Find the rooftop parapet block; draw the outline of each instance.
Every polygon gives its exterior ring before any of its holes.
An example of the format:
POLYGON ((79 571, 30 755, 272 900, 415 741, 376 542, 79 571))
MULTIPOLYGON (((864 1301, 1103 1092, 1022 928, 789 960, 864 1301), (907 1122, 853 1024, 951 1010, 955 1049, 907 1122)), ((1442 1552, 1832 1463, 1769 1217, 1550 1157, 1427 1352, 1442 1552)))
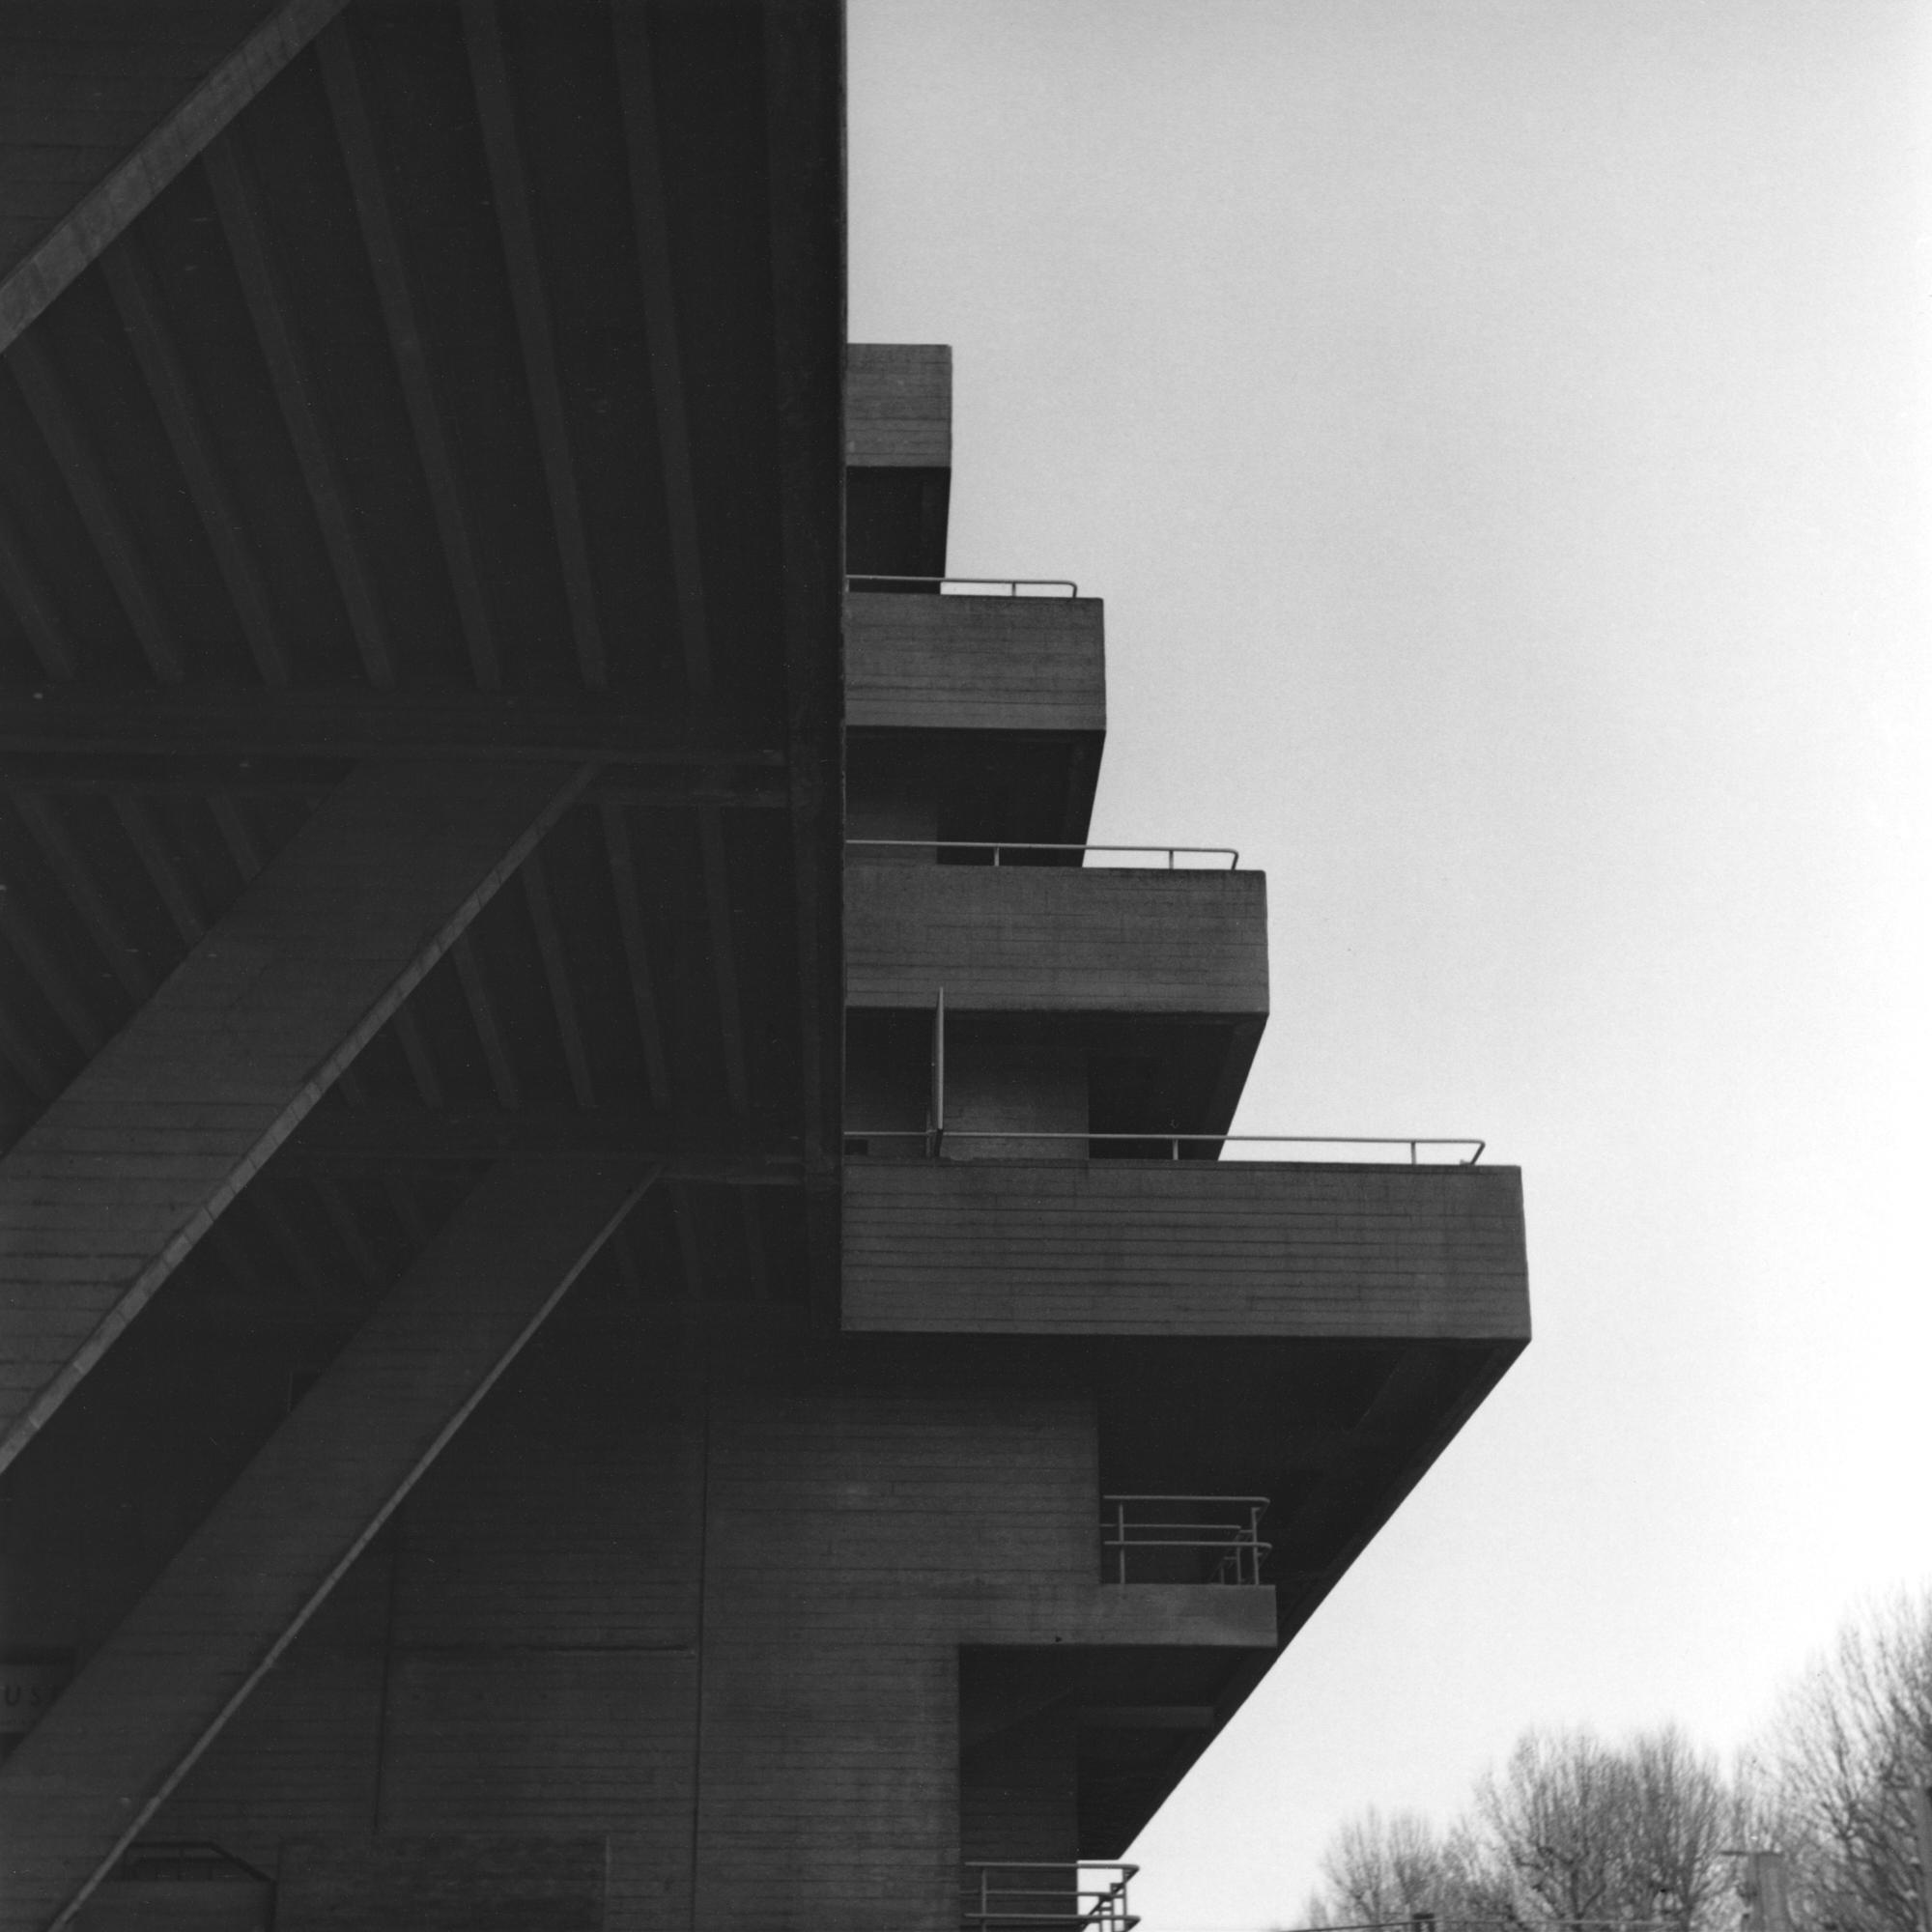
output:
POLYGON ((844 1169, 844 1327, 887 1332, 1524 1343, 1530 1334, 1520 1170, 1226 1163, 1191 1161, 850 1162, 844 1169))
POLYGON ((1262 1016, 1268 1006, 1265 878, 1261 872, 930 865, 906 867, 852 865, 847 869, 844 895, 848 1005, 855 1008, 929 1008, 942 985, 950 1010, 1262 1016))
POLYGON ((952 351, 934 345, 852 345, 847 348, 845 397, 847 535, 846 568, 854 584, 863 589, 888 589, 893 578, 936 579, 945 573, 951 477, 952 351))
POLYGON ((949 345, 849 345, 846 377, 846 461, 851 468, 950 469, 952 462, 952 351, 949 345))
POLYGON ((1103 606, 1097 599, 867 593, 847 598, 847 725, 856 729, 1100 733, 1105 729, 1103 606))

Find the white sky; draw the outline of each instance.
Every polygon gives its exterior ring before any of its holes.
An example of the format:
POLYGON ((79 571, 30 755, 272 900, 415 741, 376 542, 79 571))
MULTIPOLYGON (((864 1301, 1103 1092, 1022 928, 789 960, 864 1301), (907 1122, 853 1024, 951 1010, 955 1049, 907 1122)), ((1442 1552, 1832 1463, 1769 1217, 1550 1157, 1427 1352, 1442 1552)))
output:
POLYGON ((1446 1812, 1529 1721, 1624 1727, 1674 1716, 1726 1750, 1767 1716, 1780 1684, 1861 1596, 1932 1573, 1932 1294, 1928 1294, 1932 680, 1927 680, 1932 10, 1882 0, 1309 0, 1189 5, 1178 0, 851 0, 852 336, 955 344, 954 570, 1068 576, 1107 601, 1112 725, 1094 837, 1237 844, 1271 876, 1273 1013, 1238 1126, 1251 1130, 1478 1133, 1525 1172, 1537 1341, 1140 1842, 1147 1932, 1293 1924, 1332 1827, 1368 1802, 1446 1812))

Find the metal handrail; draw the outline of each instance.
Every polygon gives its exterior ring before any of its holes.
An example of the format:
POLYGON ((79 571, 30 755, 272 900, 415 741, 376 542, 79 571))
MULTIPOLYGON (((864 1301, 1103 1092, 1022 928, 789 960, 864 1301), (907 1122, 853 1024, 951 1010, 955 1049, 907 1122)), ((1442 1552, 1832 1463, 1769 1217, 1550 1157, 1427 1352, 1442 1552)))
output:
POLYGON ((1209 1495, 1198 1493, 1110 1492, 1101 1499, 1108 1504, 1210 1502, 1223 1505, 1250 1507, 1264 1511, 1271 1505, 1271 1497, 1257 1495, 1209 1495))
POLYGON ((1210 1582, 1220 1585, 1260 1585, 1262 1565, 1273 1548, 1260 1537, 1260 1525, 1271 1503, 1265 1496, 1110 1494, 1102 1496, 1102 1552, 1115 1554, 1115 1583, 1128 1583, 1129 1551, 1139 1549, 1219 1551, 1221 1556, 1210 1582), (1223 1520, 1144 1518, 1129 1520, 1130 1507, 1151 1504, 1223 1512, 1223 1520))
POLYGON ((1117 1861, 969 1861, 963 1862, 961 1923, 980 1932, 995 1927, 1055 1927, 1098 1928, 1100 1932, 1130 1932, 1140 1919, 1127 1910, 1126 1887, 1140 1867, 1117 1861), (995 1885, 995 1879, 1006 1874, 1021 1878, 1017 1885, 995 1885), (1044 1881, 1043 1874, 1059 1875, 1064 1883, 1052 1886, 1044 1881))
POLYGON ((846 582, 848 589, 855 583, 895 583, 927 585, 939 588, 949 584, 1006 585, 1009 596, 1018 597, 1020 587, 1065 589, 1072 599, 1078 597, 1078 584, 1068 580, 1044 580, 908 576, 859 571, 848 573, 846 582))
POLYGON ((1228 858, 1230 872, 1237 868, 1239 854, 1236 848, 1204 847, 1181 845, 1049 842, 1041 841, 847 838, 846 847, 886 847, 940 850, 952 849, 993 852, 993 866, 1000 866, 1002 851, 1070 852, 1166 852, 1169 869, 1176 869, 1176 854, 1203 855, 1228 858))
MULTIPOLYGON (((1407 1147, 1411 1165, 1419 1165, 1418 1149, 1440 1147, 1472 1147, 1474 1151, 1457 1165, 1477 1165, 1488 1144, 1477 1137, 1443 1137, 1179 1133, 1156 1129, 1140 1132, 1102 1132, 1016 1128, 977 1130, 947 1128, 945 1140, 1013 1140, 1062 1142, 1163 1143, 1171 1148, 1167 1158, 1178 1162, 1181 1144, 1249 1144, 1360 1147, 1375 1146, 1407 1147)), ((930 1139, 927 1129, 845 1128, 847 1139, 930 1139)))

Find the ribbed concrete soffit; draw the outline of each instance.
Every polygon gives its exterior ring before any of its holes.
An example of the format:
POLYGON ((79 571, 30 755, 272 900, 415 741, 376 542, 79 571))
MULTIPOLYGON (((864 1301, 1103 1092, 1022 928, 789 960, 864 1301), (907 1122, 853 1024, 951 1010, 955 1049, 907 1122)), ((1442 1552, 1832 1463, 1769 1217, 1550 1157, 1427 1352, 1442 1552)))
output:
POLYGON ((0 1162, 0 1468, 13 1460, 510 875, 589 781, 591 768, 363 766, 344 781, 242 898, 0 1162))
POLYGON ((652 1176, 641 1164, 614 1162, 601 1169, 528 1167, 490 1175, 277 1431, 40 1725, 0 1769, 0 1932, 38 1932, 64 1924, 288 1645, 643 1193, 652 1176))
POLYGON ((0 56, 17 79, 37 78, 42 110, 29 133, 16 138, 17 161, 41 164, 10 167, 0 152, 0 351, 6 350, 346 5, 348 0, 230 0, 226 6, 196 9, 192 19, 166 6, 128 4, 128 0, 58 0, 58 4, 10 6, 0 20, 0 56), (118 154, 112 144, 116 121, 125 123, 135 138, 118 154))

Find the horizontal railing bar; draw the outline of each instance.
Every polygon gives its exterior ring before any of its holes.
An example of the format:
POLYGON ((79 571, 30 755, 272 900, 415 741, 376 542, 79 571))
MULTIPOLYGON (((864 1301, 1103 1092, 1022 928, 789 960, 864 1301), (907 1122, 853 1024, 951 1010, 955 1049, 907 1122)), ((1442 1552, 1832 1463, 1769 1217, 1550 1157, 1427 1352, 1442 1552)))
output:
POLYGON ((1105 1889, 1099 1882, 1080 1885, 1069 1879, 1056 1886, 1044 1880, 1031 1886, 1017 1886, 995 1889, 981 1894, 976 1891, 975 1896, 981 1897, 985 1906, 1006 1908, 1009 1912, 1023 1901, 1037 1900, 1061 1901, 1071 1906, 1082 1900, 1090 1901, 1119 1896, 1126 1881, 1119 1881, 1105 1889))
POLYGON ((1141 1920, 1128 1910, 1124 1887, 1104 1893, 1072 1895, 1058 1891, 1049 1893, 1003 1892, 984 1897, 969 1891, 961 1896, 961 1924, 968 1927, 1067 1925, 1077 1927, 1095 1928, 1095 1932, 1130 1932, 1141 1920))
MULTIPOLYGON (((1026 1139, 1082 1141, 1151 1141, 1227 1144, 1248 1143, 1334 1145, 1453 1146, 1486 1145, 1475 1137, 1425 1137, 1392 1136, 1174 1133, 1156 1129, 1133 1130, 1056 1130, 1016 1127, 971 1130, 948 1127, 948 1138, 1026 1139)), ((844 1128, 846 1135, 862 1137, 922 1137, 928 1129, 844 1128)))
MULTIPOLYGON (((1253 1533, 1256 1519, 1252 1512, 1261 1505, 1245 1506, 1243 1521, 1231 1521, 1226 1519, 1140 1519, 1125 1526, 1130 1529, 1140 1531, 1168 1530, 1219 1530, 1231 1535, 1248 1536, 1253 1533)), ((1105 1514, 1111 1520, 1119 1517, 1121 1506, 1117 1505, 1105 1514)))
POLYGON ((1267 1507, 1271 1502, 1271 1497, 1259 1495, 1213 1495, 1203 1493, 1170 1493, 1110 1492, 1102 1496, 1102 1502, 1112 1504, 1141 1502, 1207 1502, 1220 1504, 1267 1507))
POLYGON ((1168 853, 1171 870, 1173 857, 1178 854, 1229 858, 1231 871, 1238 868, 1238 849, 1155 843, 1092 843, 978 839, 847 838, 846 847, 992 851, 996 856, 1003 851, 1075 852, 1168 853))
POLYGON ((1272 1543, 1258 1540, 1219 1541, 1176 1538, 1138 1541, 1130 1538, 1125 1540, 1108 1539, 1102 1542, 1102 1551, 1128 1552, 1139 1550, 1216 1550, 1251 1554, 1259 1560, 1272 1554, 1272 1543))
MULTIPOLYGON (((1248 1506, 1241 1521, 1232 1521, 1227 1519, 1139 1519, 1124 1525, 1125 1531, 1212 1530, 1248 1538, 1256 1533, 1255 1525, 1259 1519, 1253 1514, 1263 1506, 1248 1506)), ((1118 1530, 1122 1527, 1118 1520, 1121 1505, 1103 1512, 1106 1521, 1118 1530)))
POLYGON ((1037 1871, 1119 1872, 1123 1882, 1137 1875, 1141 1869, 1138 1864, 1116 1861, 961 1861, 966 1869, 991 1871, 1037 1871))
MULTIPOLYGON (((967 1130, 948 1127, 946 1139, 1057 1141, 1061 1142, 1142 1142, 1233 1145, 1256 1144, 1319 1146, 1472 1147, 1477 1151, 1463 1165, 1476 1165, 1487 1147, 1486 1138, 1462 1137, 1178 1133, 1161 1130, 1121 1131, 1046 1130, 1019 1128, 967 1130)), ((848 1127, 842 1131, 848 1139, 926 1139, 928 1129, 848 1127)))
POLYGON ((848 589, 854 582, 916 584, 940 587, 950 584, 964 584, 987 586, 1009 585, 1010 595, 1017 596, 1019 587, 1065 589, 1072 599, 1079 596, 1077 583, 1070 580, 1000 579, 977 577, 943 577, 912 576, 862 571, 848 572, 846 580, 848 589))
MULTIPOLYGON (((1179 1535, 1138 1536, 1132 1534, 1109 1536, 1103 1539, 1103 1547, 1111 1548, 1247 1548, 1267 1547, 1244 1528, 1236 1528, 1222 1536, 1179 1535)), ((1171 1528, 1177 1530, 1195 1530, 1217 1529, 1224 1526, 1211 1524, 1179 1524, 1175 1525, 1129 1525, 1130 1530, 1137 1528, 1171 1528)))
POLYGON ((1179 1530, 1224 1530, 1224 1535, 1183 1537, 1179 1535, 1140 1536, 1131 1534, 1104 1538, 1104 1547, 1124 1548, 1267 1548, 1244 1526, 1208 1523, 1140 1523, 1127 1525, 1130 1531, 1179 1530))
POLYGON ((982 1899, 970 1892, 962 1897, 962 1924, 975 1927, 1065 1925, 1079 1927, 1111 1928, 1138 1923, 1133 1917, 1122 1917, 1125 1907, 1124 1891, 1073 1894, 1062 1891, 1040 1892, 999 1892, 982 1899))

